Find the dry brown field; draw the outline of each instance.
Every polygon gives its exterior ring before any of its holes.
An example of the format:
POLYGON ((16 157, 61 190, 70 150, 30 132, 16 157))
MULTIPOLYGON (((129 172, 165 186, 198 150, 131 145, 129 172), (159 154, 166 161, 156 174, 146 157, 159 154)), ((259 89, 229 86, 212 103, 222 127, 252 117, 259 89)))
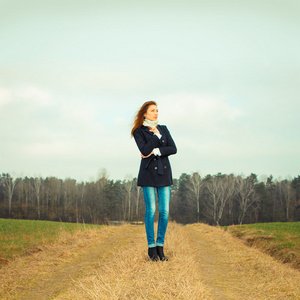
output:
POLYGON ((0 299, 186 299, 300 299, 300 275, 299 271, 281 263, 256 249, 248 247, 222 229, 201 224, 182 226, 175 223, 169 223, 165 246, 165 254, 169 257, 169 262, 151 262, 147 257, 147 246, 144 226, 128 225, 116 226, 108 226, 79 232, 74 235, 65 234, 61 236, 59 241, 54 244, 39 248, 36 253, 14 259, 0 268, 0 299))

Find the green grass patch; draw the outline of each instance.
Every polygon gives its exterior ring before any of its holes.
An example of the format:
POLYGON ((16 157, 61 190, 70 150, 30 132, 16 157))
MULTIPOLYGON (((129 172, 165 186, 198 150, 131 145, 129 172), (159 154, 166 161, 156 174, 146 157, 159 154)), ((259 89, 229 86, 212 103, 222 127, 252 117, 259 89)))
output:
POLYGON ((246 244, 250 246, 255 246, 258 248, 271 255, 282 262, 287 263, 291 263, 295 268, 300 269, 300 222, 293 222, 281 223, 260 223, 244 225, 235 225, 223 227, 226 230, 233 235, 241 239, 246 244))
POLYGON ((4 219, 0 219, 0 264, 14 258, 15 257, 24 255, 34 248, 51 244, 57 242, 60 233, 65 232, 72 234, 75 232, 93 228, 99 228, 99 225, 82 224, 74 223, 67 223, 47 221, 26 220, 4 219))

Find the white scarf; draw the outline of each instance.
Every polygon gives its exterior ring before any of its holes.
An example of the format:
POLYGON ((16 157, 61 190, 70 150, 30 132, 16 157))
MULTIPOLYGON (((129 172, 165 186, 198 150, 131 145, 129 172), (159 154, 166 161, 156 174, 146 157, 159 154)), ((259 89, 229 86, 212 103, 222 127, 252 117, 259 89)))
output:
POLYGON ((147 127, 151 127, 153 130, 158 124, 158 120, 154 121, 151 121, 147 119, 145 119, 143 123, 143 125, 147 127))

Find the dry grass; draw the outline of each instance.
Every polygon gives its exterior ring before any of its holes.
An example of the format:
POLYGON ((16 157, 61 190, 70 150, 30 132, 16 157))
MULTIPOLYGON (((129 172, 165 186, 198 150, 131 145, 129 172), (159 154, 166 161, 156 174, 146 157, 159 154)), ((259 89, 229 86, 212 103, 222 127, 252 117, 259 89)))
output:
POLYGON ((186 232, 190 239, 190 245, 196 247, 201 267, 200 272, 206 274, 202 283, 211 287, 211 292, 214 299, 296 299, 300 299, 300 272, 278 262, 268 255, 263 253, 256 249, 248 247, 228 233, 219 228, 209 226, 201 224, 194 225, 186 226, 186 232))
POLYGON ((133 242, 130 247, 120 249, 114 253, 104 264, 100 263, 98 268, 93 275, 77 282, 74 290, 62 295, 57 299, 164 299, 207 299, 209 298, 202 283, 202 279, 199 275, 199 270, 191 249, 187 246, 188 242, 180 225, 169 223, 167 241, 165 245, 165 252, 169 259, 169 262, 153 262, 149 260, 146 254, 147 248, 145 241, 144 231, 141 235, 135 237, 133 242))
MULTIPOLYGON (((46 247, 49 245, 56 244, 59 240, 60 235, 76 233, 92 228, 96 229, 100 226, 86 224, 54 222, 49 221, 29 220, 3 219, 0 218, 0 265, 9 263, 12 260, 18 257, 42 251, 46 247)), ((66 241, 70 238, 68 237, 66 241)))
POLYGON ((228 227, 227 231, 232 235, 239 238, 245 245, 256 248, 270 255, 280 262, 288 264, 294 268, 300 270, 300 222, 290 222, 288 223, 269 223, 245 225, 233 225, 228 227), (258 229, 262 227, 263 229, 258 229))
POLYGON ((167 233, 165 248, 165 253, 169 258, 169 262, 153 262, 148 260, 146 239, 144 226, 123 225, 119 227, 103 227, 99 230, 92 230, 71 235, 62 232, 58 243, 44 247, 32 255, 18 258, 3 267, 0 271, 0 299, 135 299, 250 299, 300 299, 300 272, 278 262, 271 257, 253 248, 248 247, 222 229, 201 224, 182 226, 170 222, 167 233))
POLYGON ((63 290, 69 285, 70 279, 70 274, 75 275, 80 273, 80 269, 84 269, 86 265, 96 267, 93 264, 93 255, 97 257, 99 256, 98 252, 92 251, 89 258, 85 257, 89 247, 93 248, 97 245, 105 243, 106 239, 115 233, 114 228, 102 227, 100 230, 92 229, 84 231, 79 231, 71 233, 62 231, 60 232, 56 243, 45 246, 38 246, 32 251, 31 255, 16 258, 8 264, 4 266, 0 269, 0 299, 48 299, 49 296, 58 291, 63 290))

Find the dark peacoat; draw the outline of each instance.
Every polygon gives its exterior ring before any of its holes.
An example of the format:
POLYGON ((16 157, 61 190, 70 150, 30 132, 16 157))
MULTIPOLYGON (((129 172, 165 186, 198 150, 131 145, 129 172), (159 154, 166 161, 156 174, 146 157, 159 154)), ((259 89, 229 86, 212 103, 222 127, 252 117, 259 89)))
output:
POLYGON ((177 149, 169 131, 166 126, 162 125, 158 125, 157 127, 159 131, 162 136, 160 140, 153 132, 150 132, 148 127, 143 126, 140 128, 136 129, 133 133, 134 138, 139 149, 142 154, 146 156, 150 154, 154 148, 160 148, 161 156, 150 155, 152 156, 142 159, 141 160, 137 183, 138 186, 145 186, 160 187, 169 186, 173 184, 171 167, 169 161, 168 156, 176 153, 177 149))

